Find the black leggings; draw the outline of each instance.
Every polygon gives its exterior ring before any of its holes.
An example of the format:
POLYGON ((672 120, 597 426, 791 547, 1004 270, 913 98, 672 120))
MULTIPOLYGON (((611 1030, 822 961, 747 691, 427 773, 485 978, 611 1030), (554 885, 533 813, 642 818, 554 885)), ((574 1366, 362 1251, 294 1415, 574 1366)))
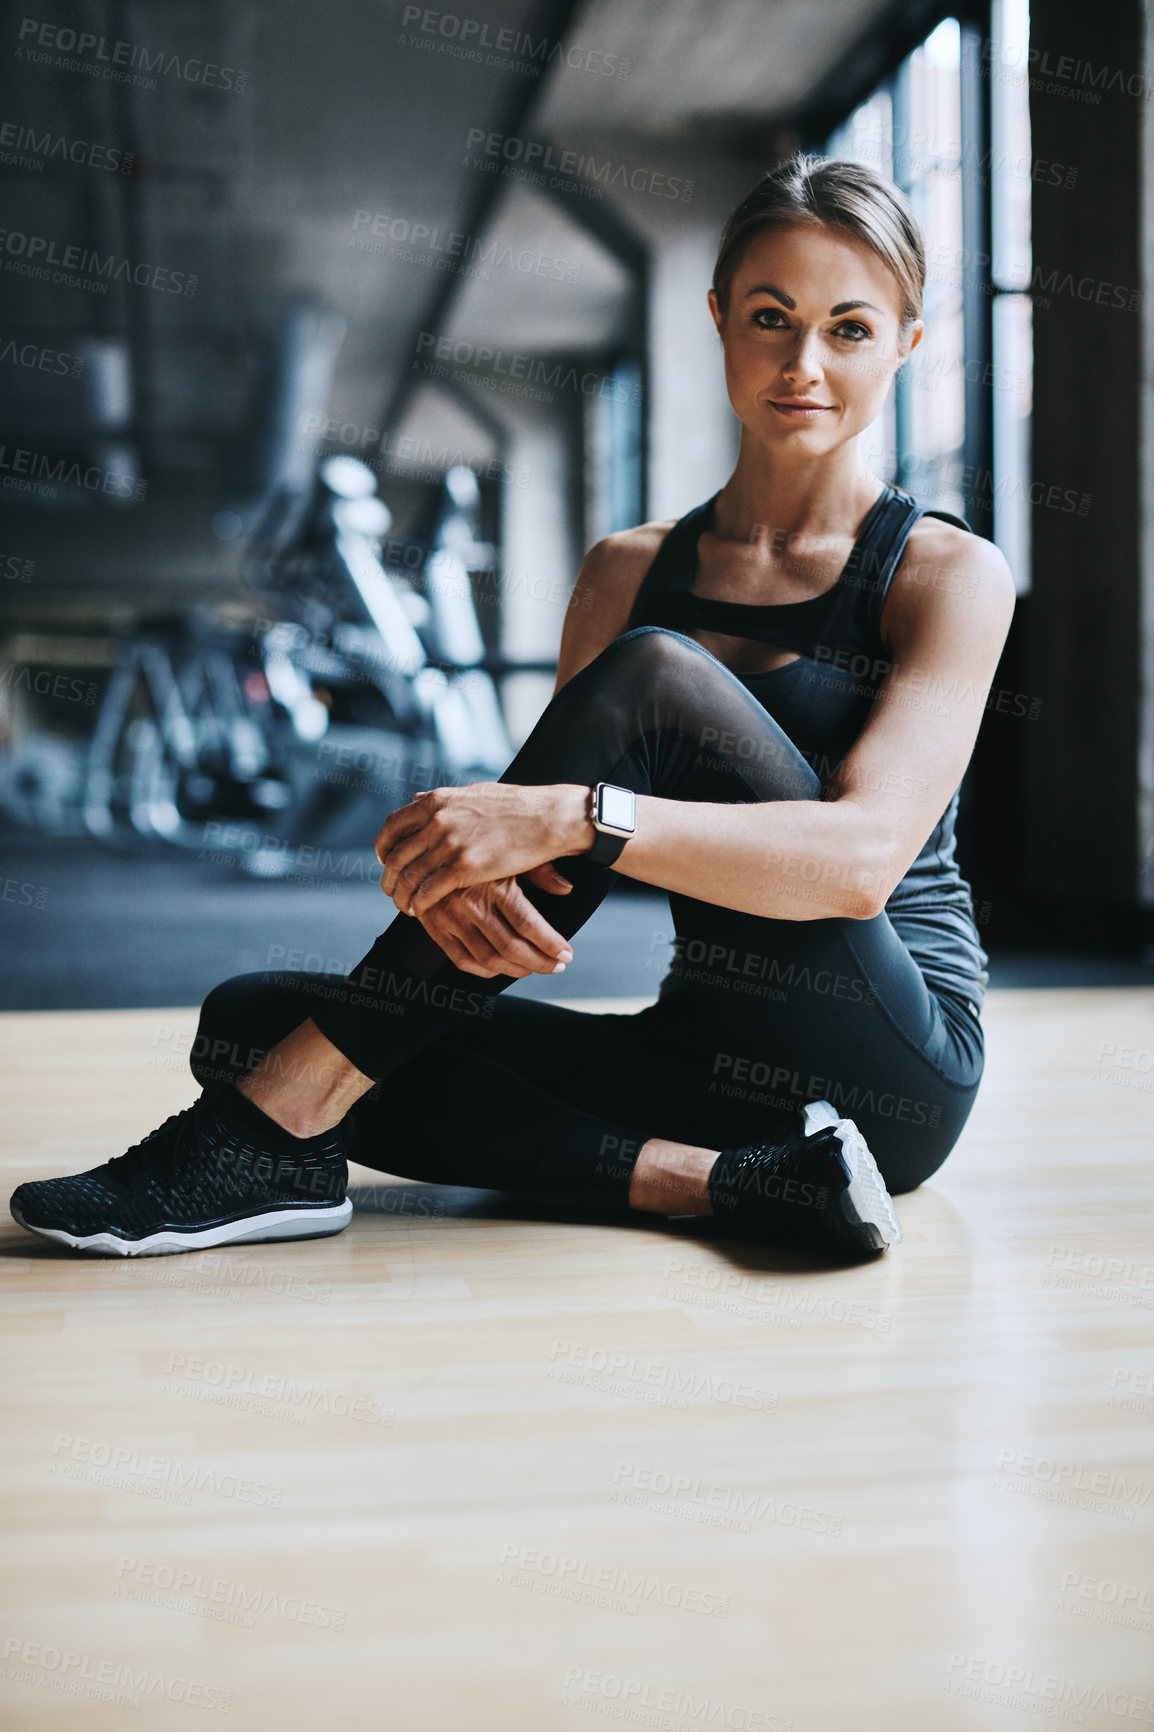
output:
MULTIPOLYGON (((671 893, 676 934, 672 989, 636 1015, 592 1014, 501 995, 511 977, 482 980, 456 969, 416 920, 398 915, 348 977, 263 973, 238 977, 214 989, 205 1001, 191 1066, 202 1084, 239 1077, 308 1016, 364 1074, 379 1080, 354 1109, 357 1161, 392 1174, 452 1185, 593 1192, 623 1201, 640 1145, 651 1136, 722 1150, 797 1131, 805 1102, 825 1098, 860 1125, 891 1191, 912 1190, 939 1167, 956 1142, 975 1098, 984 1059, 981 1025, 960 999, 931 990, 888 918, 765 919, 671 893)), ((640 627, 620 636, 555 695, 502 780, 525 785, 610 782, 667 798, 720 803, 819 798, 819 779, 784 732, 732 673, 696 641, 658 627, 640 627)), ((556 930, 568 938, 593 914, 610 884, 608 873, 579 857, 557 863, 575 887, 561 898, 522 885, 556 930)))

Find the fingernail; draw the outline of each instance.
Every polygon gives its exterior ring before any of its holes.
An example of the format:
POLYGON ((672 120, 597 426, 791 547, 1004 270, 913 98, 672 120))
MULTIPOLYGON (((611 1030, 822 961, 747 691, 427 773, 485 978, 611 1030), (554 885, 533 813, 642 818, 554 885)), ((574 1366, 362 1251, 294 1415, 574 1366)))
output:
POLYGON ((552 971, 554 973, 564 972, 566 965, 562 962, 557 963, 552 971))

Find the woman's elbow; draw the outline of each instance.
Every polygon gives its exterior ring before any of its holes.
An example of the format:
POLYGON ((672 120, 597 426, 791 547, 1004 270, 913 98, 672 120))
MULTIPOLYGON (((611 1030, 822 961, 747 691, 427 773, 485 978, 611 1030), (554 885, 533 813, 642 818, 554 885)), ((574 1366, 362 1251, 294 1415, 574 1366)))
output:
MULTIPOLYGON (((870 883, 870 874, 839 869, 831 872, 825 884, 809 890, 800 897, 794 895, 791 899, 793 904, 787 917, 796 920, 818 920, 834 918, 868 921, 884 909, 886 898, 884 890, 870 883)), ((757 909, 759 913, 772 917, 781 917, 781 909, 776 904, 771 908, 757 909)))
POLYGON ((829 907, 828 914, 845 919, 864 921, 870 920, 885 909, 886 897, 880 891, 866 884, 846 886, 837 896, 835 905, 829 907))
POLYGON ((858 920, 871 920, 883 912, 902 874, 894 864, 892 848, 879 838, 877 843, 862 850, 851 869, 847 870, 844 897, 843 917, 858 920))

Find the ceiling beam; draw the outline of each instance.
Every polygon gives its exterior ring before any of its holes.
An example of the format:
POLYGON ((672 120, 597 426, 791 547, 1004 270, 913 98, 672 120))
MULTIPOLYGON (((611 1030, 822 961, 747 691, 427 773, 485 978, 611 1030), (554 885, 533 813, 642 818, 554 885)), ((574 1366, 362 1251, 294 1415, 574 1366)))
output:
MULTIPOLYGON (((415 320, 403 351, 401 368, 379 423, 383 436, 397 425, 421 379, 410 372, 408 363, 415 353, 418 339, 424 331, 436 330, 446 322, 458 294, 462 278, 446 272, 415 320)), ((525 127, 548 79, 546 74, 532 80, 513 74, 507 81, 488 128, 506 138, 517 137, 525 127)), ((507 184, 503 175, 479 175, 477 188, 467 197, 457 225, 468 235, 481 234, 507 184)), ((524 27, 525 34, 556 42, 561 39, 583 0, 537 0, 524 27)))

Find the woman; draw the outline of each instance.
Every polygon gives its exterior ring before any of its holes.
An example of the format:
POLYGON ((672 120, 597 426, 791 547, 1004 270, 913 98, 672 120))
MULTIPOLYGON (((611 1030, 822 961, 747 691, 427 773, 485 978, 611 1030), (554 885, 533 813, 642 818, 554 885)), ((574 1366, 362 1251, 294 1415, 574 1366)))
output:
POLYGON ((401 913, 349 977, 249 975, 208 995, 192 1062, 203 1096, 127 1153, 87 1175, 19 1187, 12 1209, 24 1226, 83 1250, 136 1254, 336 1231, 349 1221, 346 1156, 396 1174, 444 1183, 574 1190, 663 1214, 717 1214, 743 1237, 872 1255, 901 1235, 887 1193, 911 1190, 939 1167, 960 1135, 980 1083, 985 962, 953 851, 957 795, 1012 615, 1015 585, 1000 552, 947 513, 929 513, 864 467, 856 436, 877 417, 895 373, 922 338, 923 244, 904 196, 865 167, 808 156, 782 163, 748 195, 725 226, 709 301, 742 434, 736 469, 715 497, 676 522, 649 523, 599 542, 584 561, 565 628, 555 696, 501 782, 431 791, 389 817, 376 841, 386 890, 401 913), (601 901, 612 870, 670 892, 677 952, 656 1004, 635 1015, 597 1015, 496 996, 516 977, 559 973, 572 954, 568 941, 601 901))

